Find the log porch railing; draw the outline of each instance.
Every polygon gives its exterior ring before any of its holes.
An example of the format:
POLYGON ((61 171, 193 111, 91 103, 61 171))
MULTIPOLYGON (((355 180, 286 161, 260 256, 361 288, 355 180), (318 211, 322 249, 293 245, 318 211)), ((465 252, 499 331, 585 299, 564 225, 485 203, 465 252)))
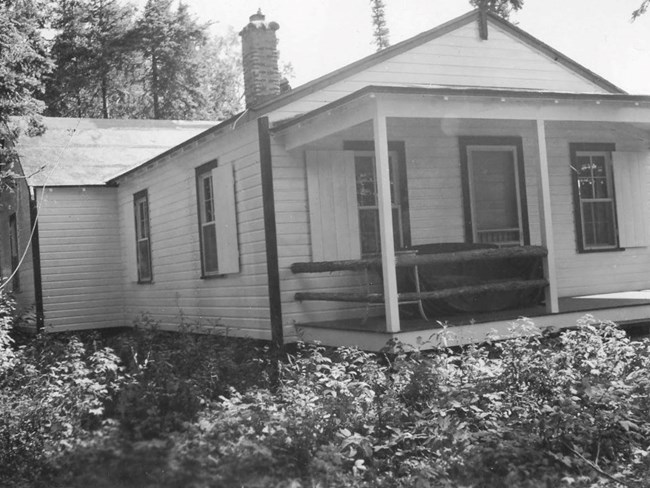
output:
MULTIPOLYGON (((547 254, 546 248, 539 246, 520 246, 514 247, 459 251, 434 254, 396 254, 396 267, 401 268, 441 264, 481 262, 508 259, 527 258, 544 258, 547 254)), ((540 289, 548 286, 548 281, 544 279, 508 279, 510 280, 489 281, 485 283, 451 287, 427 291, 398 293, 399 301, 431 299, 440 299, 458 296, 475 295, 490 292, 504 292, 540 289)), ((381 269, 381 257, 352 260, 293 263, 291 267, 292 273, 316 273, 342 271, 362 271, 372 269, 377 270, 381 269)), ((384 295, 379 293, 297 292, 294 299, 301 301, 307 300, 353 302, 383 303, 384 295)))

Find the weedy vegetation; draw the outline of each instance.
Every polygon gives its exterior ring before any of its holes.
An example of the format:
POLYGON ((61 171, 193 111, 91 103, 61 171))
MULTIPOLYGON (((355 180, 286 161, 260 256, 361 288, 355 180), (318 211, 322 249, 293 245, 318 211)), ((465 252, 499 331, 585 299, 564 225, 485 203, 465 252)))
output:
POLYGON ((133 331, 118 334, 48 335, 25 339, 15 334, 14 302, 4 294, 0 308, 0 485, 22 487, 419 487, 644 487, 650 478, 650 341, 633 341, 614 324, 585 317, 572 329, 553 335, 540 333, 528 319, 515 323, 516 338, 453 350, 413 351, 395 343, 382 354, 369 354, 354 348, 331 349, 301 343, 290 353, 276 358, 264 343, 191 333, 191 326, 178 333, 160 332, 145 316, 133 331))

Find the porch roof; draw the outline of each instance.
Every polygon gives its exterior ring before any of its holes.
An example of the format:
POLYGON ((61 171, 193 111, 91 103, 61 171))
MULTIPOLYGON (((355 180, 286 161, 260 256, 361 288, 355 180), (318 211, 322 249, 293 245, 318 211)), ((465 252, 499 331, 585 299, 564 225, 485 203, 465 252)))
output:
MULTIPOLYGON (((280 133, 290 128, 315 118, 324 113, 330 113, 334 110, 365 98, 373 98, 379 95, 391 95, 441 97, 444 101, 452 98, 478 101, 489 100, 508 101, 549 102, 554 105, 563 102, 567 102, 599 105, 603 102, 614 104, 618 107, 637 107, 646 110, 650 108, 650 95, 634 95, 623 93, 580 93, 503 89, 463 87, 396 85, 369 85, 357 91, 323 106, 295 117, 277 122, 271 129, 271 133, 280 133)), ((532 115, 529 119, 533 120, 538 118, 532 115)))
POLYGON ((347 96, 299 116, 275 123, 271 129, 272 134, 284 136, 286 148, 290 150, 353 126, 374 119, 376 107, 380 103, 384 117, 483 119, 508 120, 621 122, 633 124, 641 129, 650 131, 650 95, 579 93, 460 87, 430 86, 369 85, 347 96))

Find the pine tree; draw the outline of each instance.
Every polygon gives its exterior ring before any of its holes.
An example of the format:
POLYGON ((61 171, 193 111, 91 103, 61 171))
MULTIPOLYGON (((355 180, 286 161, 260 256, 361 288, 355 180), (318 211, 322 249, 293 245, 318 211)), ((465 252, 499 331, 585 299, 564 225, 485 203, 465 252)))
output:
POLYGON ((43 91, 42 76, 49 71, 51 65, 41 31, 45 24, 47 10, 45 2, 38 0, 0 0, 0 200, 5 192, 11 192, 15 175, 13 165, 17 157, 14 148, 14 143, 19 133, 10 123, 10 116, 23 116, 29 118, 29 129, 39 129, 35 118, 45 107, 39 99, 43 91))
POLYGON ((643 0, 639 7, 632 13, 632 19, 633 21, 640 17, 642 15, 646 13, 650 5, 650 0, 643 0))
POLYGON ((32 115, 42 112, 43 104, 39 99, 43 91, 42 77, 51 67, 45 43, 40 32, 45 23, 46 9, 45 2, 38 0, 0 0, 0 123, 6 124, 11 115, 32 115))
POLYGON ((207 25, 200 25, 190 14, 187 6, 181 3, 175 13, 171 10, 172 0, 148 0, 136 30, 139 46, 147 65, 145 89, 150 96, 150 105, 145 108, 145 115, 157 119, 182 119, 193 118, 193 114, 206 102, 200 88, 201 81, 199 77, 200 67, 199 51, 207 42, 207 25))
POLYGON ((54 40, 51 53, 57 67, 48 83, 47 95, 48 111, 49 115, 85 117, 101 117, 120 116, 124 111, 121 101, 125 79, 137 64, 134 58, 136 54, 129 45, 134 13, 131 7, 122 6, 117 0, 60 0, 53 26, 59 31, 54 40))
POLYGON ((470 0, 471 5, 477 8, 486 9, 496 14, 505 19, 509 19, 512 12, 520 10, 523 6, 525 0, 470 0))
POLYGON ((61 116, 119 118, 221 119, 239 111, 242 88, 239 39, 233 32, 225 37, 208 38, 207 25, 198 23, 184 4, 173 9, 173 0, 149 0, 141 13, 121 5, 120 0, 58 0, 53 26, 57 32, 51 50, 57 68, 48 79, 46 97, 48 115, 61 116))
POLYGON ((109 105, 117 105, 120 98, 120 83, 135 65, 134 54, 130 44, 131 39, 130 34, 133 22, 133 12, 131 7, 124 7, 115 0, 89 0, 88 16, 90 29, 88 33, 89 44, 93 55, 90 64, 92 72, 95 74, 100 94, 102 118, 109 118, 109 105))
POLYGON ((385 4, 383 0, 370 0, 372 13, 372 21, 374 30, 373 32, 374 42, 378 51, 382 50, 390 45, 389 40, 389 28, 388 28, 385 16, 385 4))
POLYGON ((193 114, 193 118, 208 120, 223 120, 237 113, 241 110, 243 94, 243 79, 240 38, 238 34, 231 30, 222 36, 211 37, 198 53, 200 61, 199 75, 201 79, 201 87, 202 95, 206 102, 202 107, 193 114))

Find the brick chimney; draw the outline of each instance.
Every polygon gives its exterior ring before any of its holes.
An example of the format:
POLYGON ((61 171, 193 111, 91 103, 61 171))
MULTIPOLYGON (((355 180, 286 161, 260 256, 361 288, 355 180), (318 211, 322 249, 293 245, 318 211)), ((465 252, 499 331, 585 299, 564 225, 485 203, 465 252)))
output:
POLYGON ((260 9, 258 12, 250 17, 250 22, 239 32, 242 39, 242 53, 246 107, 250 109, 281 93, 281 78, 278 66, 278 56, 276 32, 280 26, 275 22, 267 22, 260 9))

